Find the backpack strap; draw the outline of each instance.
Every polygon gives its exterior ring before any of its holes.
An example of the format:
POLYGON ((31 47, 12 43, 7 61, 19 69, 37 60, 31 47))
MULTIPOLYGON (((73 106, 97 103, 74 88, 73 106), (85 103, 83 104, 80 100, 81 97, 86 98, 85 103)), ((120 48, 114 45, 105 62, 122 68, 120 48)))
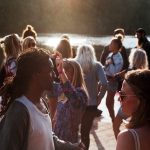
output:
POLYGON ((141 149, 140 144, 139 136, 137 132, 133 129, 129 129, 129 131, 132 135, 134 139, 135 146, 135 150, 140 150, 141 149))

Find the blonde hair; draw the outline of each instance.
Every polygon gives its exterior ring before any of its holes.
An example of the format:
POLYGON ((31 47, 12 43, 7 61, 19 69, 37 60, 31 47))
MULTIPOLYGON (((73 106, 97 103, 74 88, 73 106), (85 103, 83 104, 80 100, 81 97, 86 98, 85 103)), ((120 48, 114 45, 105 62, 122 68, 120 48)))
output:
POLYGON ((83 76, 83 72, 81 67, 80 64, 73 59, 69 58, 71 59, 64 59, 64 65, 63 63, 64 67, 64 68, 67 72, 67 70, 72 69, 73 73, 72 77, 73 75, 73 77, 71 82, 74 87, 76 88, 77 87, 81 87, 86 92, 87 96, 88 94, 85 83, 83 76))
POLYGON ((4 46, 5 51, 8 59, 8 57, 12 57, 17 58, 19 54, 20 54, 22 50, 21 45, 21 41, 19 36, 17 35, 19 34, 12 34, 10 35, 9 35, 5 37, 4 38, 4 42, 3 40, 4 46))
POLYGON ((63 58, 72 58, 73 56, 73 51, 70 43, 67 39, 63 38, 64 39, 61 39, 59 43, 55 49, 56 50, 61 53, 63 58))
POLYGON ((130 66, 131 68, 140 69, 148 69, 148 60, 146 52, 144 50, 135 48, 136 49, 132 49, 130 55, 129 56, 129 60, 130 66))
POLYGON ((23 41, 22 45, 23 51, 25 51, 30 48, 32 47, 36 47, 36 43, 35 39, 31 36, 26 37, 23 41))
POLYGON ((77 54, 75 58, 76 61, 78 61, 82 68, 84 73, 89 72, 90 70, 93 66, 94 65, 95 65, 97 60, 96 57, 95 51, 93 46, 91 45, 81 45, 83 46, 79 46, 77 49, 77 54))

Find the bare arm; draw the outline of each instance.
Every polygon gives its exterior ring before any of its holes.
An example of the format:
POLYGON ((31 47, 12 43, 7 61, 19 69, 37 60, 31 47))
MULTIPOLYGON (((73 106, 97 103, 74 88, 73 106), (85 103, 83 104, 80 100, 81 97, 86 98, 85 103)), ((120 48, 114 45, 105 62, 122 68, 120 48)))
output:
POLYGON ((131 134, 128 130, 125 130, 120 133, 119 134, 117 138, 117 145, 116 150, 135 150, 135 147, 134 140, 131 134))

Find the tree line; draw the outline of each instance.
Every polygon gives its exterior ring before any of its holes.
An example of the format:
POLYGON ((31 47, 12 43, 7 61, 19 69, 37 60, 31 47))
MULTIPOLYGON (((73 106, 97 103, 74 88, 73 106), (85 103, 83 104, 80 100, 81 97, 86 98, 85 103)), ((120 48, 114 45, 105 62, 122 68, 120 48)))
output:
POLYGON ((134 34, 135 30, 139 27, 143 27, 150 34, 150 26, 149 28, 150 19, 149 15, 150 1, 148 0, 97 0, 37 0, 0 0, 0 33, 3 34, 15 32, 20 34, 27 24, 33 25, 38 33, 57 33, 64 32, 84 34, 91 35, 101 35, 112 34, 113 29, 120 27, 124 28, 127 34, 134 34))

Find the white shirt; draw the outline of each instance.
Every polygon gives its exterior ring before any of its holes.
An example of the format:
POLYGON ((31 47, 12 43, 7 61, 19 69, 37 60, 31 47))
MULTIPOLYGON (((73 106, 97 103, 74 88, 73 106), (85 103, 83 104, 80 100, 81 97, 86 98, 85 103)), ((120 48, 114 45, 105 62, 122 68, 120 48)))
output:
POLYGON ((117 54, 113 54, 112 52, 110 53, 109 54, 106 59, 106 63, 105 68, 106 75, 112 76, 117 73, 120 72, 123 66, 123 59, 120 53, 120 52, 115 53, 117 54))
POLYGON ((27 150, 55 150, 54 145, 52 133, 52 125, 51 120, 49 114, 43 114, 28 98, 24 96, 21 97, 17 99, 16 100, 20 102, 26 106, 29 112, 30 120, 29 134, 28 141, 28 146, 27 150))

